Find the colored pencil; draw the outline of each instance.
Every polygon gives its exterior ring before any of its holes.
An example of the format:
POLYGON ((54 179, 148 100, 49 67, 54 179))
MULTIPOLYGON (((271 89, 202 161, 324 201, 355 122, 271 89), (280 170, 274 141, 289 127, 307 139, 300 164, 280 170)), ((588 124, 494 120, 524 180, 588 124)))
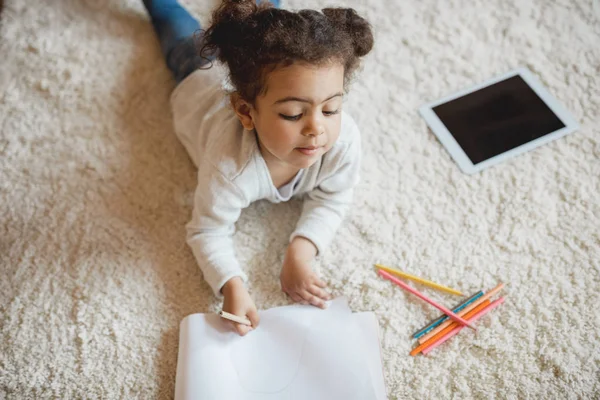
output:
MULTIPOLYGON (((462 326, 458 326, 430 346, 423 350, 423 354, 427 354, 437 347, 457 334, 465 327, 462 326)), ((504 302, 505 298, 501 297, 490 304, 484 309, 474 316, 472 318, 470 321, 474 322, 487 313, 504 302)))
MULTIPOLYGON (((426 334, 433 329, 448 319, 448 316, 444 314, 430 323, 413 334, 413 338, 417 339, 422 336, 426 334)), ((483 291, 479 291, 463 302, 458 305, 451 310, 455 313, 457 313, 463 309, 483 295, 483 291)))
POLYGON ((381 265, 382 264, 375 264, 376 268, 380 269, 405 279, 411 280, 433 288, 456 295, 463 296, 463 294, 459 291, 436 283, 413 275, 400 271, 396 269, 381 265))
MULTIPOLYGON (((453 321, 450 325, 435 335, 429 340, 419 345, 414 349, 410 353, 411 356, 415 356, 420 352, 434 344, 438 340, 454 329, 456 327, 461 325, 453 321)), ((485 300, 485 301, 465 315, 465 319, 469 320, 471 323, 471 318, 490 304, 490 300, 485 300)))
POLYGON ((251 321, 245 318, 234 315, 224 311, 219 311, 218 314, 219 315, 223 318, 241 324, 249 326, 253 326, 252 325, 251 321))
POLYGON ((449 316, 453 320, 469 327, 474 330, 477 329, 465 320, 445 307, 428 298, 417 290, 411 287, 402 281, 383 270, 379 268, 378 273, 387 279, 391 281, 397 285, 413 294, 437 308, 449 316))
MULTIPOLYGON (((488 299, 494 295, 502 289, 504 285, 502 282, 493 289, 486 293, 478 299, 462 310, 456 315, 462 316, 476 307, 482 302, 488 299)), ((428 340, 440 331, 448 326, 452 321, 447 320, 431 331, 418 339, 419 343, 423 343, 428 340)))

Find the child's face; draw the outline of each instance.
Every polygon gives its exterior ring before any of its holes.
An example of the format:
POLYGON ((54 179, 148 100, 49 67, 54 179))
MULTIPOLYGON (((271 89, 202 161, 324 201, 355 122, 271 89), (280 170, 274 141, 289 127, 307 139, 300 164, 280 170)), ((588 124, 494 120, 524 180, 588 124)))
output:
POLYGON ((339 136, 341 121, 341 110, 343 97, 344 67, 338 63, 319 67, 302 64, 296 64, 275 70, 268 75, 266 92, 258 96, 255 103, 256 107, 251 107, 249 114, 259 139, 262 154, 268 164, 282 168, 299 169, 308 168, 333 146, 339 136))

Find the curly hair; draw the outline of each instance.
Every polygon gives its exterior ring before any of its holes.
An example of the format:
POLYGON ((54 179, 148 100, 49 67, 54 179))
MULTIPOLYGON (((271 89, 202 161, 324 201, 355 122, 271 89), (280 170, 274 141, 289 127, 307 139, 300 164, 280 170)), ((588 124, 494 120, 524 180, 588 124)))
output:
POLYGON ((267 1, 257 5, 254 0, 224 0, 218 9, 213 12, 211 25, 205 33, 200 55, 206 58, 216 58, 228 66, 229 78, 235 91, 246 101, 253 105, 257 96, 265 92, 267 75, 274 70, 298 62, 319 66, 326 65, 331 62, 340 62, 344 67, 344 89, 359 65, 360 59, 371 51, 374 41, 370 24, 350 8, 325 8, 321 12, 314 10, 302 10, 295 12, 274 8, 267 1))

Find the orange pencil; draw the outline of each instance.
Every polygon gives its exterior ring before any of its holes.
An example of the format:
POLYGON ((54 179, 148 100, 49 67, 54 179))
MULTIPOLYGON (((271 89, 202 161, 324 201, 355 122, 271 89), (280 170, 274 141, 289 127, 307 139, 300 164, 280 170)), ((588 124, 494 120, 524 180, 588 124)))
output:
MULTIPOLYGON (((425 350, 436 343, 440 339, 459 325, 457 322, 453 322, 448 326, 439 332, 431 338, 414 349, 410 353, 411 356, 414 356, 421 352, 425 350)), ((467 313, 464 317, 466 320, 470 320, 475 315, 490 304, 490 300, 485 300, 472 310, 467 313)))
MULTIPOLYGON (((458 326, 427 348, 422 351, 424 355, 427 354, 440 345, 451 338, 459 333, 464 327, 462 326, 458 326)), ((480 318, 501 304, 505 301, 505 297, 500 297, 478 313, 471 318, 471 322, 475 322, 480 318)))
MULTIPOLYGON (((456 314, 461 317, 495 294, 501 290, 504 286, 504 284, 500 282, 495 288, 484 294, 484 295, 461 311, 456 314)), ((442 330, 446 328, 453 321, 447 320, 436 328, 427 334, 418 339, 419 343, 423 344, 431 338, 442 330)))

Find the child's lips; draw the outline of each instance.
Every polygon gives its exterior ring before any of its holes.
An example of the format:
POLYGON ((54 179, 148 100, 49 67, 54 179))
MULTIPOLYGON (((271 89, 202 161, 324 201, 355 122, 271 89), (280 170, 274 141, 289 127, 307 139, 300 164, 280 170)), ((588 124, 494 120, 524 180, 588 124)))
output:
POLYGON ((295 149, 297 150, 303 154, 309 156, 316 154, 319 151, 320 147, 312 146, 308 146, 310 147, 299 147, 295 149))

